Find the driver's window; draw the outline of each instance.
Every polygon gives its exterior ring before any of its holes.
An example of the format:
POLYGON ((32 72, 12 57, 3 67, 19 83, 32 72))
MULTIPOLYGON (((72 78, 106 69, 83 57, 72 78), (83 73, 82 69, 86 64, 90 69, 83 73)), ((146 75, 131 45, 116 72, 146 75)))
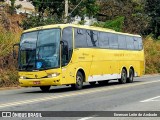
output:
POLYGON ((61 46, 62 50, 61 48, 62 56, 62 66, 64 66, 68 64, 71 58, 73 49, 73 42, 72 38, 73 40, 73 35, 72 28, 70 27, 65 28, 63 29, 62 40, 62 48, 61 46))

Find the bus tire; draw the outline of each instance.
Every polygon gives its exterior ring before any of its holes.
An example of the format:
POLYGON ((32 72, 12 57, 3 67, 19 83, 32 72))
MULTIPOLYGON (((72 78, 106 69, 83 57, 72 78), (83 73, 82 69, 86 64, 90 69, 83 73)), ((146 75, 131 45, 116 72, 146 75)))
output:
POLYGON ((129 72, 129 78, 127 79, 127 83, 132 83, 134 78, 134 73, 133 69, 130 69, 129 72))
POLYGON ((43 92, 48 92, 51 86, 40 86, 40 88, 42 91, 43 92))
POLYGON ((121 84, 125 84, 127 80, 127 71, 124 69, 122 69, 121 75, 121 79, 119 79, 119 83, 121 84))
POLYGON ((96 83, 96 81, 92 82, 89 82, 90 85, 94 86, 96 83))
POLYGON ((71 87, 77 90, 78 90, 82 89, 83 85, 84 77, 80 71, 78 71, 76 75, 76 83, 71 85, 71 87))

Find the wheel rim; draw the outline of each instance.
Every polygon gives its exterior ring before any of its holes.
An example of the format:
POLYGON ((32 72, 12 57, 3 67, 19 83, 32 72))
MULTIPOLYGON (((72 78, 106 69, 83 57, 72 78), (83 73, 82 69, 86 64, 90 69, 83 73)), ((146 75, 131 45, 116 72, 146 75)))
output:
POLYGON ((130 76, 130 80, 133 81, 133 71, 131 69, 130 76))
POLYGON ((122 81, 125 82, 126 80, 126 73, 123 69, 122 76, 122 81))
POLYGON ((79 76, 77 76, 77 80, 76 78, 77 84, 78 86, 82 86, 81 85, 82 78, 79 76))

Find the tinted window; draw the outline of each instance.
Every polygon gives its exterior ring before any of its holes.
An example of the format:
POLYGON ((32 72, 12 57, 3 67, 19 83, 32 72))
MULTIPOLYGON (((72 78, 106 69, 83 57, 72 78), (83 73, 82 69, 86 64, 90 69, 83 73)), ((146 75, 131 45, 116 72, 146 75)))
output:
POLYGON ((60 56, 59 52, 60 34, 61 30, 59 29, 48 29, 44 30, 40 30, 35 32, 25 33, 23 34, 20 46, 19 63, 19 68, 22 70, 29 70, 40 69, 42 70, 46 69, 55 68, 59 67, 60 62, 59 60, 60 56))
POLYGON ((125 35, 118 35, 118 41, 119 49, 126 49, 127 48, 125 35))
POLYGON ((36 58, 38 62, 37 63, 36 68, 38 69, 42 69, 55 68, 59 67, 59 51, 60 35, 60 29, 50 29, 46 30, 43 30, 39 31, 37 45, 36 54, 36 58), (42 63, 43 65, 41 67, 37 64, 42 63))
POLYGON ((70 27, 66 28, 64 28, 63 31, 62 39, 63 41, 67 41, 68 42, 68 46, 71 51, 73 48, 73 39, 72 41, 73 37, 72 28, 70 27))
POLYGON ((128 36, 126 36, 127 49, 133 50, 134 48, 134 37, 128 36))
POLYGON ((98 33, 95 31, 89 30, 85 31, 87 32, 86 36, 87 34, 87 43, 89 47, 97 47, 98 45, 98 33))
POLYGON ((87 47, 86 33, 86 30, 84 29, 80 29, 76 28, 74 29, 75 41, 75 46, 76 48, 80 48, 87 47))
POLYGON ((67 65, 69 62, 71 58, 73 49, 73 35, 72 28, 70 27, 66 28, 63 29, 62 39, 63 43, 62 48, 62 66, 67 65))
POLYGON ((101 32, 99 34, 99 47, 102 48, 109 48, 109 39, 107 33, 101 32))
POLYGON ((31 49, 35 49, 36 47, 36 45, 38 33, 37 31, 34 32, 24 33, 21 38, 21 44, 20 42, 21 49, 28 49, 26 48, 31 49))
POLYGON ((137 37, 134 37, 134 48, 135 50, 139 50, 139 42, 137 37))
POLYGON ((109 41, 109 47, 112 48, 118 48, 118 35, 110 33, 108 33, 109 41))
POLYGON ((136 38, 138 39, 139 46, 139 50, 142 50, 143 49, 143 45, 142 38, 140 37, 136 38))

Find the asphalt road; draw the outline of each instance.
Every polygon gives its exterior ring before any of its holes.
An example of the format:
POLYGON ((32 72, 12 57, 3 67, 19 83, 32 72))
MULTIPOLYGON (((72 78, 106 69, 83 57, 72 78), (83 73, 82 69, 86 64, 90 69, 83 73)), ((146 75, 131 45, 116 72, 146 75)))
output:
MULTIPOLYGON (((98 119, 107 120, 131 120, 129 119, 137 120, 141 120, 143 119, 148 120, 152 120, 152 119, 156 120, 160 119, 160 117, 108 117, 106 112, 106 118, 103 111, 112 111, 115 113, 118 113, 118 111, 128 111, 127 115, 130 114, 130 111, 160 111, 160 80, 160 75, 149 75, 138 78, 135 78, 133 83, 125 84, 120 84, 116 81, 111 81, 107 84, 102 86, 103 85, 98 85, 92 86, 87 83, 84 86, 82 90, 75 91, 70 88, 70 86, 52 87, 50 91, 46 93, 41 92, 40 88, 25 88, 6 90, 0 90, 0 111, 18 111, 22 112, 29 111, 33 112, 34 111, 52 111, 52 112, 45 113, 52 116, 54 111, 60 111, 63 113, 57 113, 59 117, 55 117, 39 118, 37 119, 53 119, 58 120, 56 119, 67 120, 100 120, 98 119), (89 111, 98 111, 104 115, 101 116, 95 112, 91 112, 89 111), (86 116, 82 114, 87 114, 85 113, 89 112, 86 116), (62 117, 63 115, 66 116, 68 115, 68 117, 62 117), (63 112, 67 110, 69 112, 63 112), (74 117, 70 117, 73 115, 74 117)), ((17 118, 25 120, 29 118, 17 118)), ((36 119, 35 117, 31 119, 36 119)))

